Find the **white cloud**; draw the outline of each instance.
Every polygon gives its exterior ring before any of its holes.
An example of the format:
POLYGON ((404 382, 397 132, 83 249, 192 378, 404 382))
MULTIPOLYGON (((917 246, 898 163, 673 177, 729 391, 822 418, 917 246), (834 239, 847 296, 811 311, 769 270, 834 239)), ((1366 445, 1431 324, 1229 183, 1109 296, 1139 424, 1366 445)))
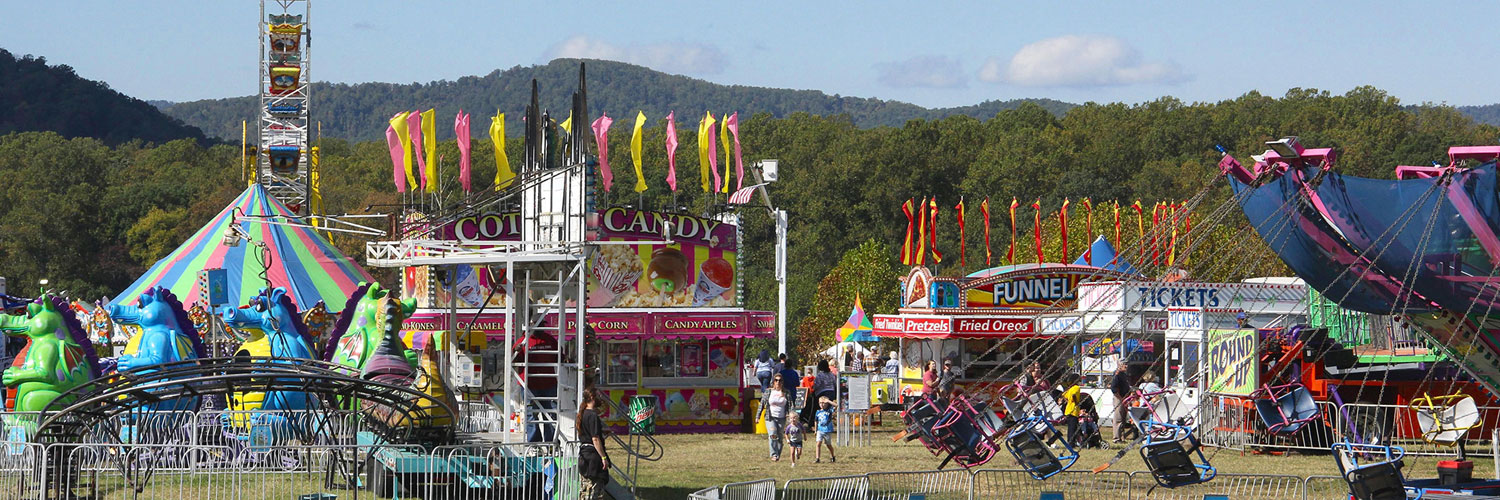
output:
POLYGON ((1111 86, 1151 83, 1177 83, 1188 79, 1173 62, 1143 61, 1138 51, 1123 40, 1114 37, 1085 35, 1068 35, 1034 42, 1023 47, 1004 63, 992 56, 981 69, 979 76, 982 81, 1029 86, 1054 87, 1078 87, 1111 86))
POLYGON ((955 59, 945 56, 925 55, 910 58, 902 61, 876 64, 877 80, 888 86, 899 88, 921 87, 930 88, 967 88, 967 76, 963 71, 960 63, 955 59))
POLYGON ((649 44, 619 45, 581 35, 576 35, 551 46, 545 53, 546 59, 567 58, 602 59, 631 63, 671 73, 706 75, 722 73, 728 63, 723 52, 715 46, 701 43, 669 42, 649 44))

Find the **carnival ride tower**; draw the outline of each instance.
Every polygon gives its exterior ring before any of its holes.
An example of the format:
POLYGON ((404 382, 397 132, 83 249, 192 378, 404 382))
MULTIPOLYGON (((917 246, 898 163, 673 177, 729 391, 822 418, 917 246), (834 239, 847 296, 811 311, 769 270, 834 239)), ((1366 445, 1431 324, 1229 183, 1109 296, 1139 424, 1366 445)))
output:
MULTIPOLYGON (((492 402, 506 417, 503 441, 559 442, 574 439, 572 423, 587 376, 583 374, 585 339, 581 327, 585 322, 586 264, 596 247, 586 228, 593 198, 586 144, 588 134, 562 135, 551 118, 540 111, 535 81, 525 119, 525 152, 515 179, 507 187, 464 196, 458 203, 428 202, 419 207, 407 206, 391 239, 366 243, 368 265, 386 267, 424 267, 453 275, 459 266, 483 267, 503 282, 505 325, 499 387, 492 402), (519 241, 482 241, 444 238, 445 230, 463 219, 494 211, 518 212, 519 241)), ((432 304, 447 317, 445 330, 461 330, 471 311, 460 311, 452 298, 458 295, 456 280, 447 280, 449 304, 432 304)), ((580 88, 573 101, 573 116, 587 116, 580 71, 580 88)))
POLYGON ((309 184, 313 176, 309 135, 310 126, 309 99, 310 34, 308 30, 310 0, 262 0, 260 22, 259 146, 256 150, 254 181, 263 185, 269 194, 280 201, 298 215, 309 215, 309 184))

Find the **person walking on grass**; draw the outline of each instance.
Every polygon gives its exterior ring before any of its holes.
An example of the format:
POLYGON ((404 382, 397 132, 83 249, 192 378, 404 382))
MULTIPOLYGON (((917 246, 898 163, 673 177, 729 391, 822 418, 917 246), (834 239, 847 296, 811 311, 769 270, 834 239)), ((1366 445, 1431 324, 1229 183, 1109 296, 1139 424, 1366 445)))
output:
POLYGON ((798 419, 790 419, 787 425, 785 434, 788 448, 790 447, 791 466, 795 467, 797 460, 802 456, 803 442, 803 428, 798 419))
POLYGON ((833 406, 832 401, 821 397, 819 401, 821 408, 816 414, 816 446, 817 451, 815 463, 821 463, 822 448, 826 445, 829 453, 831 463, 836 463, 833 445, 834 421, 833 406))
POLYGON ((770 457, 772 461, 779 461, 783 447, 782 440, 782 433, 785 428, 787 417, 793 405, 794 393, 785 389, 785 383, 781 374, 777 374, 772 377, 769 389, 764 394, 760 412, 757 416, 758 421, 762 415, 766 417, 765 426, 768 434, 770 457))
POLYGON ((754 371, 760 385, 762 391, 769 390, 772 376, 778 370, 774 367, 775 363, 770 356, 768 350, 762 349, 754 363, 754 371))

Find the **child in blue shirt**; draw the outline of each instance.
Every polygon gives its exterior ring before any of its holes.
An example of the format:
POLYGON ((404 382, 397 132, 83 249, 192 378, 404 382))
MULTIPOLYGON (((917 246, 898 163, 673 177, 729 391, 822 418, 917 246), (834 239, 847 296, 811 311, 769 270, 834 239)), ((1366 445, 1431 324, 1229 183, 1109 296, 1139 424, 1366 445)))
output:
POLYGON ((816 444, 817 456, 814 463, 821 463, 821 458, 822 450, 825 444, 830 454, 830 462, 836 463, 833 446, 834 418, 831 401, 825 397, 820 399, 821 410, 817 411, 815 416, 816 426, 816 444))
POLYGON ((785 434, 788 445, 791 449, 790 454, 792 466, 795 467, 798 459, 802 453, 803 443, 801 422, 794 416, 787 425, 785 430, 785 434))

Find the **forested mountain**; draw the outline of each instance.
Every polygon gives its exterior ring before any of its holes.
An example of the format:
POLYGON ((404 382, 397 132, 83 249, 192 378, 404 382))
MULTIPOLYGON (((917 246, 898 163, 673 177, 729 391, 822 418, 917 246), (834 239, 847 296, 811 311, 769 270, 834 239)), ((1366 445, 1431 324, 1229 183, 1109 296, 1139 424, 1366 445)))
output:
MULTIPOLYGON (((1352 175, 1389 178, 1395 165, 1420 165, 1445 158, 1447 146, 1500 142, 1500 128, 1479 124, 1450 107, 1406 107, 1379 89, 1361 87, 1342 95, 1297 88, 1278 98, 1253 92, 1228 101, 1190 104, 1169 97, 1141 104, 1084 104, 1061 116, 1029 103, 984 120, 963 116, 905 122, 898 127, 859 127, 847 117, 795 113, 780 119, 769 113, 742 116, 741 135, 744 160, 779 158, 782 179, 768 188, 773 202, 790 213, 789 322, 810 338, 832 331, 815 318, 847 318, 847 302, 816 300, 819 283, 850 250, 872 241, 855 262, 882 255, 892 271, 907 224, 901 203, 935 197, 941 209, 937 246, 947 257, 932 269, 942 275, 964 274, 984 267, 982 200, 991 199, 992 251, 997 262, 1005 256, 1013 229, 1019 261, 1031 260, 1032 201, 1041 201, 1046 253, 1050 261, 1073 260, 1090 232, 1082 198, 1092 199, 1094 234, 1112 233, 1105 202, 1122 202, 1127 258, 1138 219, 1128 206, 1138 198, 1147 206, 1143 224, 1150 228, 1152 201, 1181 201, 1206 192, 1193 220, 1195 230, 1213 233, 1186 262, 1195 279, 1227 280, 1287 273, 1228 201, 1228 186, 1217 173, 1218 144, 1242 159, 1265 150, 1264 141, 1298 134, 1308 146, 1340 149, 1339 170, 1352 175), (1057 214, 1063 199, 1071 199, 1071 247, 1062 253, 1057 214), (955 204, 965 199, 967 264, 960 264, 955 204), (1020 202, 1014 229, 1007 212, 1012 197, 1020 202), (1222 205, 1229 216, 1211 223, 1209 213, 1222 205)), ((205 222, 243 188, 235 168, 238 147, 222 145, 206 148, 186 139, 148 148, 131 143, 112 148, 92 139, 67 140, 51 132, 0 135, 0 171, 19 182, 0 183, 0 274, 15 283, 34 283, 44 277, 84 298, 116 293, 205 222)), ((648 191, 635 193, 626 126, 610 133, 614 186, 599 204, 631 204, 648 209, 682 205, 695 214, 721 210, 724 195, 705 194, 700 187, 695 134, 681 127, 676 169, 680 183, 676 194, 667 189, 663 128, 653 115, 653 126, 645 131, 643 169, 648 191)), ((328 213, 366 213, 366 207, 396 204, 389 153, 383 140, 354 142, 326 137, 322 143, 322 192, 328 213)), ((776 294, 771 271, 773 231, 764 210, 742 209, 747 306, 774 311, 776 294)), ((476 133, 472 160, 476 190, 489 190, 496 166, 486 135, 476 133)), ((451 159, 440 174, 448 207, 459 201, 451 159)), ((362 262, 364 240, 336 233, 333 243, 362 262)), ((864 294, 870 312, 891 312, 895 293, 864 294)), ((640 87, 637 82, 589 80, 591 92, 625 98, 609 86, 640 87)), ((894 270, 886 280, 856 275, 873 287, 896 287, 894 270)), ((454 141, 441 141, 437 154, 450 159, 459 156, 454 141)), ((507 156, 520 159, 522 143, 513 128, 507 156)))
POLYGON ((1456 108, 1461 112, 1471 117, 1477 122, 1492 125, 1500 126, 1500 104, 1489 104, 1491 105, 1473 106, 1461 106, 1456 108))
POLYGON ((49 66, 43 57, 24 56, 19 58, 0 48, 0 114, 0 134, 22 131, 52 131, 69 138, 82 137, 96 138, 107 144, 117 144, 137 139, 153 143, 162 143, 180 138, 205 139, 202 131, 164 114, 151 104, 122 94, 109 88, 105 83, 81 78, 67 65, 49 66))
MULTIPOLYGON (((507 130, 519 130, 519 118, 529 100, 531 79, 538 80, 543 108, 566 112, 571 94, 577 87, 579 62, 586 62, 590 112, 606 112, 615 117, 633 116, 638 109, 655 119, 676 110, 681 124, 705 111, 720 112, 766 113, 778 118, 801 112, 822 116, 848 115, 857 127, 899 126, 912 119, 933 119, 962 114, 986 120, 1001 111, 1018 107, 1022 102, 1033 102, 1059 116, 1074 105, 1049 99, 994 101, 959 108, 929 109, 904 102, 832 95, 813 90, 795 90, 718 84, 620 62, 595 60, 557 59, 546 65, 512 68, 450 81, 407 84, 370 83, 354 84, 315 84, 312 88, 314 119, 322 123, 324 136, 360 141, 382 139, 387 119, 399 110, 436 108, 439 115, 452 116, 460 107, 478 119, 502 110, 508 117, 507 130)), ((239 137, 241 121, 257 119, 255 96, 178 103, 163 107, 166 113, 204 129, 209 135, 227 139, 239 137)), ((439 136, 452 137, 451 127, 439 127, 439 136)))

